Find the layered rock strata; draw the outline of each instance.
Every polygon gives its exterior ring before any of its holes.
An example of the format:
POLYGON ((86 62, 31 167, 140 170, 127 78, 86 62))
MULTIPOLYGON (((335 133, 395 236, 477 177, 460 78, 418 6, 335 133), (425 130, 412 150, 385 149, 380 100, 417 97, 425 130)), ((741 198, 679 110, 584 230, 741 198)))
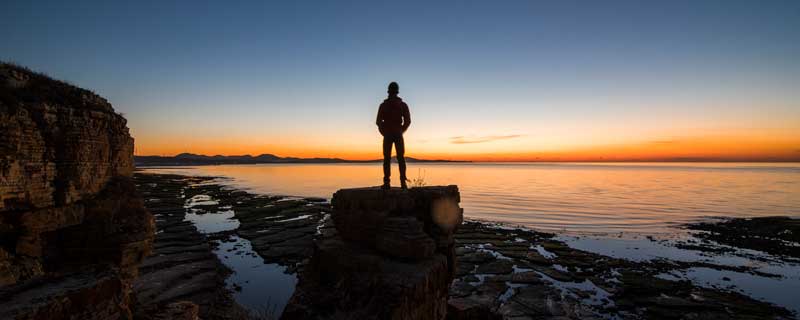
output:
MULTIPOLYGON (((455 234, 457 271, 449 291, 447 319, 524 319, 673 318, 677 316, 721 318, 793 318, 788 310, 724 289, 701 288, 686 281, 670 281, 658 278, 658 274, 677 274, 692 268, 703 268, 775 278, 780 276, 764 274, 760 266, 726 266, 700 262, 686 262, 666 260, 637 262, 603 256, 571 248, 552 234, 472 221, 461 224, 455 234)), ((318 231, 329 235, 336 230, 330 222, 318 228, 317 221, 330 221, 330 205, 318 199, 287 198, 251 194, 199 178, 149 174, 147 179, 137 179, 148 207, 155 212, 166 206, 178 207, 204 195, 219 201, 190 204, 191 212, 209 214, 232 209, 241 223, 234 233, 252 240, 253 247, 266 263, 276 263, 288 267, 287 272, 302 274, 314 250, 314 234, 318 231), (192 186, 181 189, 173 186, 179 180, 190 182, 192 186)), ((162 250, 157 239, 155 252, 163 251, 176 264, 187 263, 179 253, 184 248, 190 252, 195 241, 181 242, 187 232, 181 228, 165 228, 159 234, 166 245, 162 250)), ((224 234, 208 234, 207 239, 226 241, 224 234)), ((174 284, 179 287, 194 279, 190 277, 174 284)), ((157 273, 170 268, 147 270, 157 273)), ((146 276, 145 271, 141 271, 140 280, 146 276)), ((276 308, 283 309, 283 303, 276 308)))
POLYGON ((130 289, 132 280, 136 277, 139 263, 149 251, 153 237, 153 218, 143 205, 130 178, 133 168, 133 139, 129 134, 125 119, 115 112, 106 100, 90 92, 13 65, 0 64, 0 183, 0 305, 0 319, 104 319, 131 318, 130 289))
POLYGON ((209 179, 156 174, 137 174, 133 177, 145 200, 148 208, 156 218, 157 233, 152 254, 143 261, 139 268, 140 277, 134 282, 135 308, 134 315, 136 319, 146 320, 175 319, 191 319, 196 316, 205 319, 245 319, 249 316, 234 300, 231 291, 226 288, 225 279, 231 271, 225 267, 213 252, 213 242, 206 235, 202 234, 192 222, 186 220, 186 199, 191 198, 196 191, 194 185, 209 179))
POLYGON ((374 188, 344 189, 336 192, 331 201, 333 209, 331 218, 324 221, 315 240, 313 255, 300 276, 300 282, 282 316, 286 319, 324 318, 345 319, 444 319, 447 311, 448 289, 456 269, 453 234, 461 223, 463 212, 458 205, 460 197, 456 186, 384 190, 374 188))

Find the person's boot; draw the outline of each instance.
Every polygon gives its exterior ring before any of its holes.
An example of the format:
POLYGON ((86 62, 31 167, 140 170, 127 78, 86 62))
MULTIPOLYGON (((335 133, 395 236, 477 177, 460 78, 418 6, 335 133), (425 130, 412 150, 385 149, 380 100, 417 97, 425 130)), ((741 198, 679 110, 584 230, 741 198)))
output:
POLYGON ((401 178, 401 188, 404 190, 408 189, 407 184, 407 179, 405 178, 401 178))
POLYGON ((391 188, 390 183, 391 182, 387 179, 385 179, 382 186, 380 187, 385 190, 389 190, 391 188))

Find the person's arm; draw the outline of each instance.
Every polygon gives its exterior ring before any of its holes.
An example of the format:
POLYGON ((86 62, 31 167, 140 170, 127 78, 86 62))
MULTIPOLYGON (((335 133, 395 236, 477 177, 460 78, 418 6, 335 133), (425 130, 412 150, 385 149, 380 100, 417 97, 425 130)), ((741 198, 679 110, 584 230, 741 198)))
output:
POLYGON ((410 112, 408 107, 407 104, 403 103, 403 132, 405 132, 408 128, 410 126, 411 122, 410 112))
POLYGON ((380 127, 382 122, 383 105, 382 103, 379 107, 379 109, 376 118, 376 125, 380 127))

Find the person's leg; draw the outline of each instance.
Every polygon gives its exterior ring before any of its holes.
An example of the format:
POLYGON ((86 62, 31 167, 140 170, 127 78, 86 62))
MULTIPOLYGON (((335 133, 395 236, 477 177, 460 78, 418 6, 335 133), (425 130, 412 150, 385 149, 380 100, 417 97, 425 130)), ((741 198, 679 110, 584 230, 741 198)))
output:
POLYGON ((390 137, 384 136, 383 143, 383 158, 384 156, 383 165, 384 181, 384 185, 388 186, 390 182, 391 160, 391 156, 392 140, 390 137))
POLYGON ((397 156, 397 160, 399 165, 401 184, 404 188, 406 185, 406 164, 404 156, 404 139, 401 134, 395 141, 395 145, 397 156))

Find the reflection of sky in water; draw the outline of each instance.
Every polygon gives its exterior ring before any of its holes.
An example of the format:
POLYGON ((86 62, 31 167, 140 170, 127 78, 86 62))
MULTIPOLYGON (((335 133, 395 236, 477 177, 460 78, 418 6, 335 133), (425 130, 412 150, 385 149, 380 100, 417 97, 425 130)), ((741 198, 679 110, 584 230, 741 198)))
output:
MULTIPOLYGON (((784 276, 779 280, 738 273, 725 285, 736 284, 748 294, 796 310, 800 304, 791 300, 779 287, 800 288, 800 267, 796 264, 783 264, 768 255, 766 262, 751 258, 766 256, 758 252, 739 250, 737 255, 684 250, 658 241, 650 241, 640 235, 654 235, 656 240, 665 239, 672 241, 689 237, 685 231, 673 227, 684 223, 705 220, 711 217, 744 217, 777 215, 800 216, 800 164, 697 163, 603 164, 579 163, 456 163, 428 164, 414 163, 411 167, 424 170, 427 185, 458 184, 461 192, 461 204, 466 218, 498 222, 569 235, 558 237, 574 248, 614 257, 640 261, 662 258, 680 261, 702 261, 724 265, 756 267, 760 271, 784 276)), ((229 165, 155 169, 147 170, 154 172, 226 177, 231 179, 220 182, 257 193, 328 197, 340 188, 376 185, 380 183, 380 164, 264 164, 260 165, 229 165)), ((715 273, 690 271, 699 281, 717 281, 715 273)), ((193 205, 210 204, 211 199, 199 198, 191 200, 193 205)), ((206 223, 202 217, 196 223, 206 223)))
MULTIPOLYGON (((232 269, 234 273, 228 277, 226 282, 234 293, 234 297, 238 303, 260 315, 270 315, 279 316, 294 291, 297 280, 296 276, 284 273, 286 268, 275 264, 265 264, 262 258, 254 252, 249 241, 234 235, 231 242, 220 242, 214 252, 225 265, 232 269), (233 290, 233 283, 241 287, 240 291, 233 290)), ((234 230, 239 227, 240 223, 235 217, 234 211, 227 207, 222 208, 227 210, 203 213, 205 211, 193 209, 194 206, 203 205, 217 205, 218 201, 213 200, 209 195, 197 195, 187 200, 185 220, 190 221, 196 226, 199 232, 206 233, 213 233, 234 230)))
MULTIPOLYGON (((671 246, 659 241, 651 241, 645 238, 633 238, 627 237, 619 238, 615 238, 584 236, 560 236, 556 239, 566 242, 570 247, 599 254, 617 258, 621 258, 633 261, 644 261, 661 258, 673 260, 690 262, 695 261, 705 261, 710 260, 710 257, 702 254, 698 251, 686 250, 671 246)), ((729 265, 745 265, 749 259, 733 256, 717 256, 712 262, 729 265)), ((685 237, 689 237, 687 233, 683 233, 685 237)), ((657 240, 661 238, 653 238, 657 240)))
POLYGON ((794 267, 795 273, 793 278, 790 282, 785 279, 775 279, 762 277, 749 274, 730 271, 718 270, 707 268, 691 268, 680 274, 664 274, 658 276, 662 278, 672 280, 685 278, 700 286, 721 288, 745 293, 756 299, 771 302, 783 306, 799 315, 800 313, 800 282, 798 279, 800 276, 800 268, 794 267), (727 277, 729 280, 722 280, 727 277))
MULTIPOLYGON (((739 217, 778 215, 800 216, 800 164, 708 163, 414 163, 409 165, 410 173, 423 172, 426 185, 458 184, 461 195, 461 204, 466 218, 500 222, 553 232, 605 234, 612 236, 620 232, 632 232, 672 234, 672 226, 716 216, 739 217)), ((146 169, 153 172, 226 177, 231 179, 219 182, 263 194, 328 197, 338 189, 380 185, 381 165, 377 163, 364 164, 281 164, 229 165, 146 169)))
POLYGON ((214 213, 195 213, 193 210, 189 209, 185 216, 185 220, 193 222, 199 231, 203 233, 212 233, 233 230, 239 227, 239 221, 234 219, 234 210, 229 210, 221 211, 214 213))
POLYGON ((221 242, 215 252, 223 263, 235 271, 226 281, 231 287, 234 283, 242 287, 240 292, 234 291, 237 302, 254 311, 274 310, 276 318, 281 314, 286 304, 293 293, 297 280, 296 276, 284 273, 285 269, 277 264, 266 264, 252 249, 250 242, 237 236, 233 236, 234 242, 221 242))
POLYGON ((702 252, 677 248, 669 245, 672 241, 663 242, 644 239, 618 238, 610 238, 559 236, 559 240, 564 241, 571 247, 608 256, 635 261, 642 261, 662 258, 677 261, 694 262, 699 261, 728 266, 737 266, 754 267, 759 271, 778 275, 782 278, 771 278, 739 272, 718 270, 707 268, 691 268, 684 274, 663 274, 659 277, 672 280, 681 279, 688 279, 699 285, 709 287, 713 285, 719 288, 743 293, 756 299, 773 303, 791 310, 800 313, 800 264, 782 262, 774 256, 751 250, 737 249, 737 253, 762 258, 767 261, 762 261, 742 256, 725 253, 702 252), (730 281, 721 280, 726 276, 730 281))

